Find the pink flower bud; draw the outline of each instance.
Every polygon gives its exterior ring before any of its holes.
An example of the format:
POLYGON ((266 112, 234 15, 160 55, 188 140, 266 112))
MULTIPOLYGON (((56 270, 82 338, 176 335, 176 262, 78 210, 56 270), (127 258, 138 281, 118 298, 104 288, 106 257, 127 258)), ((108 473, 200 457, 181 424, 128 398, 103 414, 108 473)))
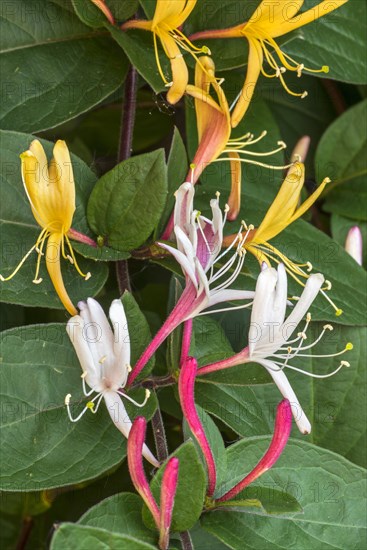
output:
POLYGON ((137 417, 134 421, 128 437, 127 450, 128 467, 132 481, 137 491, 144 501, 151 513, 158 529, 160 528, 160 512, 149 485, 143 466, 142 451, 144 443, 146 431, 146 419, 143 417, 137 417))
POLYGON ((268 470, 274 465, 280 456, 287 442, 290 435, 292 423, 292 414, 290 402, 286 399, 283 399, 278 406, 273 437, 268 449, 262 458, 251 472, 241 481, 216 501, 226 501, 235 497, 238 493, 244 489, 251 483, 268 470))
POLYGON ((361 266, 363 262, 362 257, 362 249, 363 245, 362 240, 362 234, 360 228, 357 226, 353 226, 348 232, 345 244, 345 249, 354 259, 361 266))
POLYGON ((216 468, 213 455, 198 414, 195 406, 194 397, 194 391, 195 379, 197 371, 197 363, 196 359, 189 356, 182 366, 180 373, 178 385, 180 400, 183 413, 190 428, 193 434, 197 440, 203 453, 207 465, 208 479, 208 495, 212 496, 214 492, 216 483, 216 468))
POLYGON ((172 515, 178 480, 178 475, 179 461, 176 457, 172 457, 167 464, 162 479, 160 499, 160 506, 161 510, 160 517, 160 531, 159 546, 161 550, 165 550, 168 548, 169 540, 169 532, 172 519, 172 515))

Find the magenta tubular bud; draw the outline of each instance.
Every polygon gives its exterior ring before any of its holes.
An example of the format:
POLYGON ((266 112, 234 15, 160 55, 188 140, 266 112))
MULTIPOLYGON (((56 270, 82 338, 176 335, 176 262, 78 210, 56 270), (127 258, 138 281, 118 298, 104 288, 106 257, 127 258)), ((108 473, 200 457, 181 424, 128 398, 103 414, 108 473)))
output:
POLYGON ((143 466, 142 452, 146 431, 146 419, 143 417, 137 417, 134 421, 128 437, 127 450, 128 467, 132 481, 137 491, 144 501, 151 513, 158 529, 160 528, 160 512, 149 486, 143 466))
POLYGON ((304 163, 306 159, 309 149, 311 141, 311 138, 306 135, 299 139, 294 148, 292 152, 291 158, 291 162, 300 162, 304 163))
POLYGON ((91 238, 84 234, 72 228, 70 228, 68 232, 68 237, 72 239, 81 243, 86 244, 95 248, 98 246, 96 242, 91 238))
POLYGON ((290 403, 287 399, 283 399, 277 407, 277 411, 273 438, 268 449, 262 458, 251 472, 241 481, 217 500, 218 502, 232 499, 241 491, 247 487, 251 483, 273 466, 279 458, 289 438, 292 425, 292 412, 290 403))
POLYGON ((182 365, 179 378, 178 385, 180 400, 183 413, 190 428, 193 434, 197 440, 203 453, 207 465, 208 481, 208 495, 212 496, 214 492, 216 483, 216 468, 212 452, 195 406, 194 397, 194 391, 195 379, 197 371, 197 363, 196 359, 192 357, 188 357, 186 361, 182 365))
POLYGON ((345 244, 345 249, 354 259, 361 266, 363 262, 362 253, 363 244, 362 239, 362 234, 360 228, 357 226, 353 226, 348 232, 345 244))
POLYGON ((167 550, 169 543, 169 534, 172 518, 172 516, 178 480, 179 458, 173 457, 168 462, 164 471, 162 479, 160 498, 160 527, 159 548, 162 550, 167 550))

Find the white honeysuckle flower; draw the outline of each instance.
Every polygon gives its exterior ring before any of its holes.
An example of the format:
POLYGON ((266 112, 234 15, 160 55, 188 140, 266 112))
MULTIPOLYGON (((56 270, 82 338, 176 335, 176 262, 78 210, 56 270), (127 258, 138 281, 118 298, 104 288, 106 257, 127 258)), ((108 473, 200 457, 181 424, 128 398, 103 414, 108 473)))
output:
MULTIPOLYGON (((67 332, 73 345, 83 371, 82 378, 83 391, 86 398, 95 394, 77 417, 73 418, 70 408, 71 393, 66 396, 65 401, 69 417, 72 422, 77 422, 87 410, 96 413, 103 398, 112 420, 121 433, 127 438, 129 434, 132 424, 121 398, 127 399, 138 407, 144 406, 150 394, 148 389, 143 403, 139 404, 130 397, 123 391, 131 368, 130 363, 130 342, 127 321, 123 305, 120 299, 113 300, 108 313, 113 326, 113 332, 107 318, 102 308, 97 301, 89 297, 86 302, 78 302, 80 314, 72 317, 67 324, 67 332)), ((159 466, 158 462, 145 444, 142 453, 148 461, 155 466, 159 466)))
POLYGON ((316 374, 308 372, 292 365, 292 360, 296 357, 321 358, 338 356, 353 348, 352 343, 347 343, 342 350, 333 354, 313 354, 308 352, 323 338, 326 331, 334 329, 330 324, 326 324, 318 337, 308 345, 304 345, 307 336, 307 332, 311 319, 311 315, 308 311, 319 292, 324 282, 324 276, 318 273, 313 274, 308 278, 303 292, 286 319, 287 293, 287 276, 284 264, 279 264, 278 269, 270 268, 264 263, 261 272, 258 276, 252 310, 248 341, 248 346, 232 357, 200 368, 197 375, 201 376, 237 365, 252 362, 260 363, 268 371, 284 398, 290 401, 297 426, 302 433, 307 434, 311 432, 311 425, 301 406, 297 397, 284 371, 287 368, 314 378, 326 378, 335 374, 344 366, 349 367, 349 363, 343 360, 333 372, 326 374, 316 374), (304 328, 292 339, 292 335, 306 314, 306 322, 304 328))
MULTIPOLYGON (((224 217, 219 205, 219 193, 210 202, 212 213, 212 220, 202 216, 200 212, 193 209, 193 202, 195 190, 192 182, 184 182, 176 193, 176 201, 174 215, 174 231, 177 243, 177 249, 165 243, 159 244, 171 253, 180 265, 185 275, 187 284, 185 292, 193 294, 192 301, 193 306, 188 313, 186 319, 200 315, 203 310, 219 303, 235 300, 251 300, 254 296, 254 292, 227 288, 235 281, 241 271, 245 258, 246 251, 242 248, 248 233, 253 227, 246 228, 246 234, 242 236, 243 224, 229 247, 222 252, 223 230, 229 209, 226 204, 224 217), (223 260, 223 265, 216 270, 214 265, 223 260), (223 259, 229 254, 228 260, 223 259)), ((240 309, 251 304, 240 305, 240 309)))

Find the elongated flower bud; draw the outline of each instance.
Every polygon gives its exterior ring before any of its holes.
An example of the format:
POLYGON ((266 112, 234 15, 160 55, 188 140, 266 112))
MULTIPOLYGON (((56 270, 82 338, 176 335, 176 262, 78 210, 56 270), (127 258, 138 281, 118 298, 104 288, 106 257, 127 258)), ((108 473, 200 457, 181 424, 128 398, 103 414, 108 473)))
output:
POLYGON ((134 421, 128 437, 127 452, 128 465, 131 478, 136 489, 144 501, 151 513, 158 530, 160 527, 160 512, 151 490, 143 468, 142 451, 144 443, 146 431, 146 419, 143 417, 137 417, 134 421))
POLYGON ((354 259, 361 266, 363 262, 362 257, 362 245, 363 247, 362 238, 362 234, 360 228, 357 226, 353 226, 348 232, 345 244, 345 249, 354 259))
POLYGON ((213 495, 216 483, 216 468, 213 455, 198 414, 195 406, 194 397, 194 387, 197 370, 197 360, 192 357, 188 357, 181 367, 179 382, 179 393, 182 410, 188 424, 193 434, 197 440, 203 453, 207 465, 208 479, 208 496, 213 495))
POLYGON ((217 500, 219 501, 226 501, 232 499, 241 491, 254 481, 273 466, 279 458, 289 438, 292 424, 292 415, 290 402, 286 399, 283 399, 278 406, 273 437, 268 449, 262 458, 251 472, 241 481, 230 490, 217 500))
POLYGON ((179 458, 174 457, 169 460, 163 473, 160 498, 160 531, 159 546, 161 550, 165 550, 168 548, 169 540, 169 532, 171 524, 174 504, 178 480, 179 458))

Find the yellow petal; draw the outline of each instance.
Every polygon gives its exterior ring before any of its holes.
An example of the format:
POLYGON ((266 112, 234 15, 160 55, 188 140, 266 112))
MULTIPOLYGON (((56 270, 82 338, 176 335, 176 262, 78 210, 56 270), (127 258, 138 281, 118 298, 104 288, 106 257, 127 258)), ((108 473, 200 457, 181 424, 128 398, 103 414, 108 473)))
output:
MULTIPOLYGON (((33 214, 38 224, 43 228, 47 225, 49 220, 48 215, 48 211, 44 207, 44 203, 43 199, 46 188, 47 190, 47 185, 43 180, 42 172, 40 168, 40 164, 32 152, 29 149, 20 155, 21 161, 21 173, 24 186, 33 214)), ((46 165, 46 171, 47 169, 47 163, 46 165)))
POLYGON ((61 242, 64 236, 60 233, 52 233, 48 239, 46 250, 46 264, 49 275, 57 293, 63 305, 72 316, 77 315, 78 312, 70 299, 65 288, 61 273, 60 256, 61 242))
POLYGON ((153 28, 159 24, 164 21, 168 24, 168 20, 173 19, 179 15, 185 8, 186 0, 157 0, 156 7, 152 22, 153 24, 153 28))
MULTIPOLYGON (((197 2, 197 0, 187 0, 184 8, 178 15, 171 18, 170 21, 171 24, 174 29, 180 27, 186 20, 190 15, 194 8, 197 2)), ((174 3, 177 4, 177 0, 174 0, 174 3)))
POLYGON ((167 96, 167 101, 172 104, 176 103, 181 99, 185 92, 186 87, 188 83, 188 70, 182 54, 178 46, 174 40, 169 34, 165 34, 164 37, 160 35, 161 41, 166 53, 170 60, 172 76, 172 86, 168 89, 167 96))
POLYGON ((64 141, 58 140, 55 145, 53 151, 53 158, 49 167, 49 173, 50 185, 52 185, 55 193, 55 199, 57 202, 55 209, 57 209, 64 222, 64 229, 66 233, 71 226, 73 215, 75 211, 75 185, 72 164, 68 147, 64 141))
POLYGON ((233 129, 237 126, 245 114, 248 108, 253 95, 260 72, 263 61, 263 53, 259 42, 256 40, 249 39, 249 48, 248 63, 246 77, 242 92, 236 104, 231 117, 231 122, 233 129))
POLYGON ((312 22, 337 9, 349 0, 324 0, 323 2, 289 20, 284 19, 281 24, 274 28, 270 35, 274 38, 284 35, 312 22))
POLYGON ((260 29, 267 32, 272 37, 274 32, 283 22, 288 21, 296 15, 301 8, 305 0, 263 0, 253 13, 244 29, 244 32, 250 28, 254 29, 260 29))
POLYGON ((285 227, 291 223, 293 214, 297 208, 299 198, 304 181, 305 175, 303 163, 295 163, 290 169, 278 193, 266 214, 255 234, 254 242, 263 242, 269 240, 281 232, 285 227))
MULTIPOLYGON (((241 205, 241 162, 234 160, 230 161, 231 173, 231 190, 230 195, 227 202, 230 208, 228 214, 228 219, 231 221, 235 220, 238 216, 241 205)), ((232 152, 227 155, 232 159, 238 159, 240 158, 239 154, 235 152, 232 152)))
POLYGON ((322 193, 326 185, 331 182, 329 178, 325 178, 319 186, 301 205, 295 212, 288 223, 291 223, 303 215, 312 205, 319 197, 322 193))

